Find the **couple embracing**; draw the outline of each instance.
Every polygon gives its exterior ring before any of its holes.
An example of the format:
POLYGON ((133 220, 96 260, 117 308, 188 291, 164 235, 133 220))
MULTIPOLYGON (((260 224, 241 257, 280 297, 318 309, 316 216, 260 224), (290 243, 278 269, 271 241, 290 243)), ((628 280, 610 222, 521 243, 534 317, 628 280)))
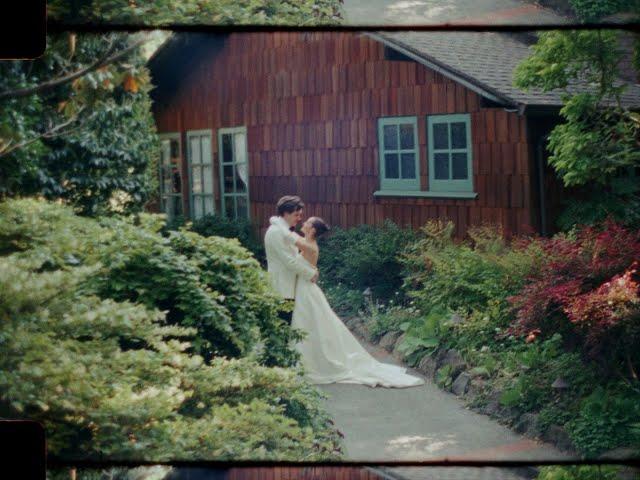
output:
POLYGON ((318 238, 330 229, 320 217, 311 217, 304 221, 301 230, 304 236, 297 235, 294 227, 301 221, 304 204, 298 196, 284 196, 277 202, 277 215, 270 218, 270 225, 265 235, 265 246, 268 268, 273 288, 285 299, 293 303, 293 311, 282 314, 282 318, 292 326, 307 332, 306 338, 294 346, 301 353, 301 362, 308 380, 315 384, 338 383, 355 383, 364 385, 402 388, 425 384, 423 379, 407 374, 405 368, 377 361, 366 351, 332 310, 317 282, 318 276, 317 262, 319 257, 318 238))

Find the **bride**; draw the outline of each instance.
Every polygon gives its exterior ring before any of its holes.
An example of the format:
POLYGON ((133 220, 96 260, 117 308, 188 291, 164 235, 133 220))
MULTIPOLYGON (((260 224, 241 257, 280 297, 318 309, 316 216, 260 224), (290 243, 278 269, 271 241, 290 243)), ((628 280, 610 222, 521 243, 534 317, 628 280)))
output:
MULTIPOLYGON (((327 301, 324 294, 317 284, 298 276, 295 302, 292 319, 292 326, 307 331, 307 338, 296 344, 295 348, 301 353, 301 361, 307 377, 314 384, 339 383, 356 383, 371 386, 395 387, 399 388, 421 385, 425 383, 423 379, 407 374, 405 368, 378 361, 367 352, 333 311, 327 301)), ((301 229, 305 237, 290 231, 287 238, 297 246, 301 255, 311 266, 316 267, 319 255, 317 238, 329 230, 327 225, 320 217, 311 217, 305 221, 301 229)))

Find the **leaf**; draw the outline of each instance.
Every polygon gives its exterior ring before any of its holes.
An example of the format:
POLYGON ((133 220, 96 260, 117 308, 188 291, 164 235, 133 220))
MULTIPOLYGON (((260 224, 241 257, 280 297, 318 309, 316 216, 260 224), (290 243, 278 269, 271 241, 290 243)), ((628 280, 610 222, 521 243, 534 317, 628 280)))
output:
POLYGON ((138 91, 138 84, 136 80, 133 76, 129 74, 124 79, 123 84, 123 88, 128 92, 137 93, 138 91))

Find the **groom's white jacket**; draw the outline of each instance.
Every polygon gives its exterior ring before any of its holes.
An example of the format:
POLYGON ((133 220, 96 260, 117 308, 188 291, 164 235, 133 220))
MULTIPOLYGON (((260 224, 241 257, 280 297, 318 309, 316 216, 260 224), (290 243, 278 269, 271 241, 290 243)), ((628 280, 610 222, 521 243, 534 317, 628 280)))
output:
POLYGON ((270 220, 270 225, 266 232, 264 240, 268 271, 274 288, 283 298, 294 299, 295 295, 296 279, 298 274, 310 281, 317 271, 299 256, 297 248, 294 243, 287 223, 281 216, 272 216, 270 220))

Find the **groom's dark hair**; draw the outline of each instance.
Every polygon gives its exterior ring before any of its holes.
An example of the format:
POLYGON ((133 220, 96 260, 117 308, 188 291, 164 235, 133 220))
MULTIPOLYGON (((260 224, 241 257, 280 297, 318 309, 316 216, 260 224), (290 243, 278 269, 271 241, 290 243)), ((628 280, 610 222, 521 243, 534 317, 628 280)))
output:
POLYGON ((277 214, 282 217, 286 213, 292 213, 296 211, 301 210, 304 206, 304 204, 299 196, 283 196, 278 200, 277 205, 277 214))

